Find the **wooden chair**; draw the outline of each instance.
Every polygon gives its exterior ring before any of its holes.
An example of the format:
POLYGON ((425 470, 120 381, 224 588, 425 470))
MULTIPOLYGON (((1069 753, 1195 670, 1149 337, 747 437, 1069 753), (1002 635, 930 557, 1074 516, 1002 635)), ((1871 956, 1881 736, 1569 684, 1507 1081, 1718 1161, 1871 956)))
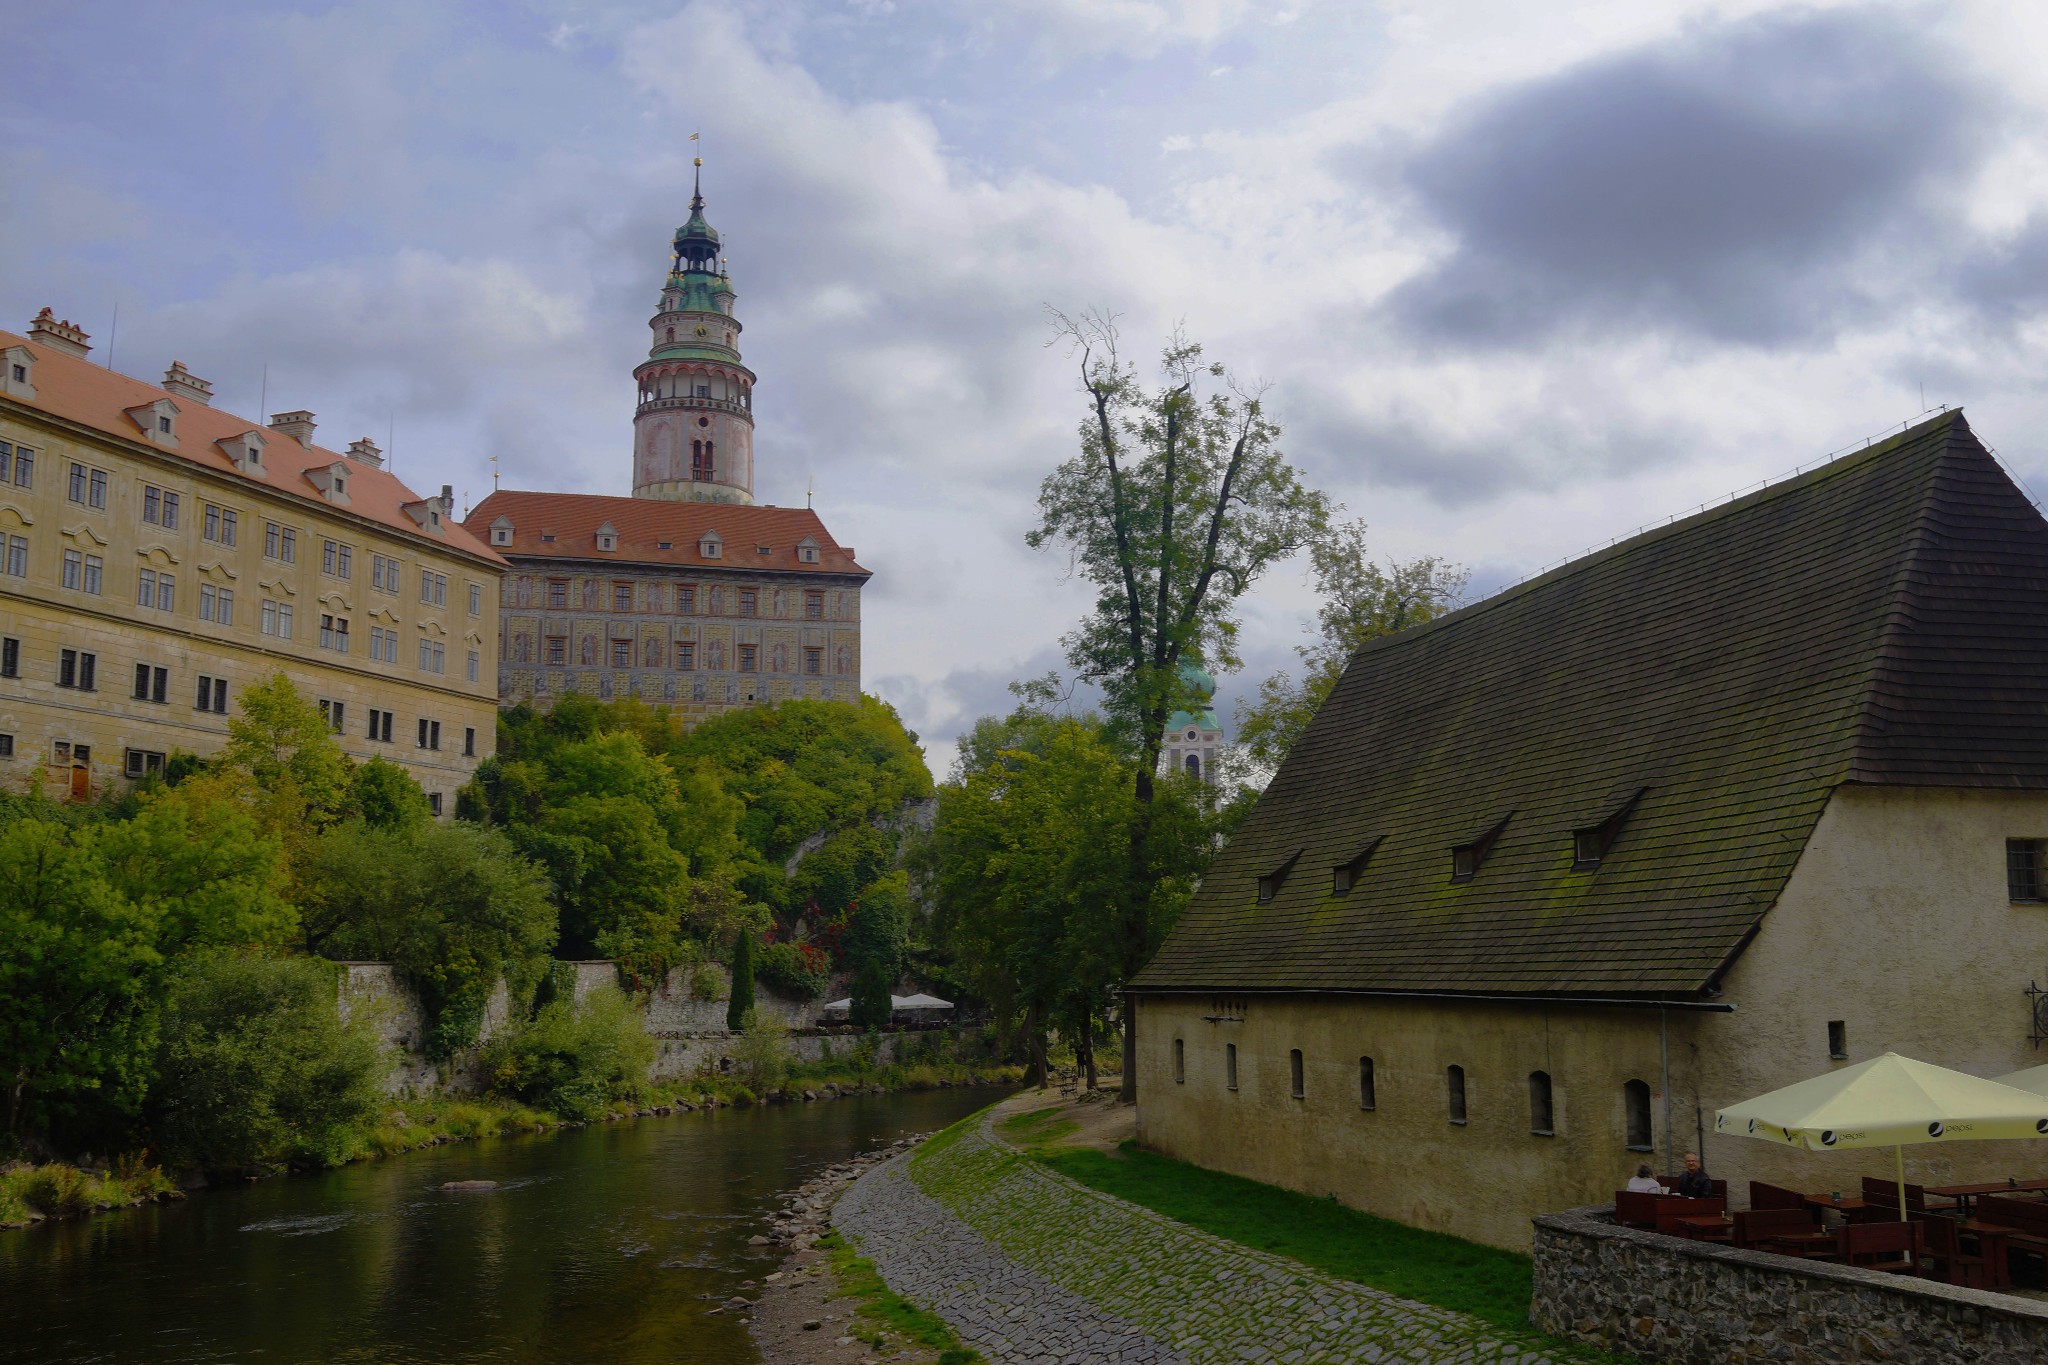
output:
POLYGON ((1655 1229, 1658 1217, 1657 1210, 1662 1205, 1679 1197, 1622 1190, 1615 1194, 1615 1220, 1618 1225, 1647 1229, 1655 1229))
MULTIPOLYGON (((1865 1176, 1861 1178, 1863 1200, 1873 1208, 1883 1210, 1892 1220, 1897 1221, 1899 1188, 1897 1182, 1865 1176)), ((1914 1215, 1935 1212, 1949 1213, 1955 1210, 1955 1202, 1938 1199, 1929 1202, 1924 1186, 1907 1183, 1905 1189, 1908 1213, 1914 1215)))
POLYGON ((1807 1209, 1767 1208, 1734 1212, 1733 1244, 1738 1247, 1800 1257, 1829 1256, 1836 1254, 1837 1242, 1835 1235, 1820 1228, 1817 1215, 1807 1209))
POLYGON ((1713 1219, 1726 1219, 1725 1199, 1697 1199, 1674 1195, 1663 1197, 1654 1210, 1656 1232, 1702 1241, 1728 1241, 1731 1230, 1725 1220, 1707 1224, 1691 1223, 1684 1220, 1713 1219))
POLYGON ((1924 1253, 1925 1222, 1893 1222, 1884 1223, 1844 1223, 1837 1233, 1838 1251, 1845 1263, 1853 1267, 1896 1273, 1915 1273, 1924 1253))
POLYGON ((1805 1199, 1801 1192, 1752 1180, 1749 1186, 1751 1209, 1789 1209, 1802 1210, 1806 1208, 1805 1199))
POLYGON ((2048 1207, 2033 1199, 2006 1196, 1984 1195, 1977 1199, 1975 1217, 1979 1222, 2011 1230, 2007 1240, 2007 1249, 2041 1257, 2048 1263, 2048 1207))
POLYGON ((1950 1219, 1936 1217, 1924 1220, 1925 1258, 1919 1272, 1927 1278, 1940 1279, 1957 1286, 1990 1289, 1990 1274, 1986 1258, 1980 1254, 1965 1253, 1962 1249, 1962 1234, 1958 1225, 1950 1219))

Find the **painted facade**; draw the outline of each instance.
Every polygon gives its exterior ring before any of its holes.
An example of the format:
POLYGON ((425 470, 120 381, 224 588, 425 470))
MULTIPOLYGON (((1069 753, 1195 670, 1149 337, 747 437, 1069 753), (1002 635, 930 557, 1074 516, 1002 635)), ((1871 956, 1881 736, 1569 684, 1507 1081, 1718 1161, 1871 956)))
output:
POLYGON ((649 356, 635 371, 637 387, 631 498, 498 490, 471 512, 465 525, 511 563, 501 609, 497 686, 502 702, 546 707, 566 692, 668 705, 689 725, 730 708, 801 698, 854 701, 861 679, 860 593, 869 575, 812 510, 754 504, 753 373, 740 362, 733 290, 699 192, 693 195, 690 220, 676 233, 670 267, 652 320, 649 356))
POLYGON ((323 709, 345 752, 358 761, 381 755, 406 767, 441 812, 452 817, 454 793, 493 748, 500 560, 452 520, 448 491, 420 498, 383 469, 375 445, 358 440, 345 456, 312 444, 313 414, 285 413, 260 426, 210 406, 210 386, 176 363, 157 386, 91 364, 88 337, 44 311, 26 336, 0 335, 0 775, 80 798, 158 768, 171 753, 211 754, 222 745, 243 688, 280 671, 323 709))

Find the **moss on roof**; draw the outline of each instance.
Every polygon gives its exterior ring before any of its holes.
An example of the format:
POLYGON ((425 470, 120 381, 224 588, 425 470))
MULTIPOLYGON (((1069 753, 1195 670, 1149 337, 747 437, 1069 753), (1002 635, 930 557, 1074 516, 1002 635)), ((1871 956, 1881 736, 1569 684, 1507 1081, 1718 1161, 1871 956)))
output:
POLYGON ((1710 987, 1780 893, 1834 787, 1846 781, 2048 789, 2048 526, 1954 412, 1805 475, 1635 538, 1431 623, 1364 646, 1133 990, 1362 990, 1673 997, 1710 987), (1640 788, 1597 868, 1575 871, 1573 831, 1601 821, 1640 788), (1512 811, 1471 881, 1451 882, 1451 851, 1512 811), (1350 893, 1334 895, 1331 872, 1383 835, 1350 893), (1272 900, 1258 902, 1256 884, 1296 849, 1305 850, 1272 900))

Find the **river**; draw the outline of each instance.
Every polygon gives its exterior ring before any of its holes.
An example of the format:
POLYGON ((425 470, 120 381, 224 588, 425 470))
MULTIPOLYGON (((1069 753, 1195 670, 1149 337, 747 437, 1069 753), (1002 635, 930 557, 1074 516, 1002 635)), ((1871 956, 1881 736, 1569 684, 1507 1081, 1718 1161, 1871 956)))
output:
POLYGON ((779 1250, 748 1246, 788 1191, 825 1166, 898 1137, 941 1127, 997 1097, 981 1089, 936 1091, 649 1118, 544 1136, 459 1144, 327 1172, 198 1193, 187 1201, 0 1233, 0 1362, 588 1362, 609 1361, 749 1362, 759 1358, 740 1320, 709 1311, 776 1266, 779 1250), (463 1178, 501 1181, 495 1193, 440 1193, 438 1185, 463 1178))

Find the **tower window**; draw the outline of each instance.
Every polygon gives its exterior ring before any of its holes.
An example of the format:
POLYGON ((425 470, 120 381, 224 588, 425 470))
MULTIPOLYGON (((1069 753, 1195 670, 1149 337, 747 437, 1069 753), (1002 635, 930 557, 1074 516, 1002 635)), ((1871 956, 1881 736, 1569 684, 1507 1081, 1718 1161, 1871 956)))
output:
POLYGON ((1290 1067, 1291 1097, 1297 1099, 1305 1099, 1304 1057, 1301 1049, 1292 1049, 1290 1053, 1290 1067))
POLYGON ((1236 1091, 1238 1087, 1237 1047, 1235 1043, 1228 1043, 1226 1047, 1226 1085, 1228 1090, 1236 1091))
POLYGON ((1467 1121, 1466 1075, 1463 1066, 1453 1065, 1448 1067, 1446 1072, 1448 1112, 1449 1122, 1463 1126, 1467 1121))
POLYGON ((1649 1151, 1653 1149, 1653 1133, 1650 1089, 1647 1083, 1633 1078, 1624 1084, 1624 1099, 1626 1144, 1630 1150, 1649 1151))
POLYGON ((1176 1083, 1185 1083, 1185 1069, 1184 1040, 1175 1038, 1172 1045, 1173 1075, 1176 1083))
POLYGON ((1371 1056, 1360 1056, 1359 1063, 1360 1107, 1364 1110, 1372 1110, 1376 1108, 1376 1084, 1375 1065, 1371 1056))
POLYGON ((1531 1073, 1528 1079, 1531 1111, 1530 1121, 1532 1135, 1554 1136, 1553 1116, 1554 1112, 1552 1082, 1548 1073, 1540 1070, 1531 1073))

